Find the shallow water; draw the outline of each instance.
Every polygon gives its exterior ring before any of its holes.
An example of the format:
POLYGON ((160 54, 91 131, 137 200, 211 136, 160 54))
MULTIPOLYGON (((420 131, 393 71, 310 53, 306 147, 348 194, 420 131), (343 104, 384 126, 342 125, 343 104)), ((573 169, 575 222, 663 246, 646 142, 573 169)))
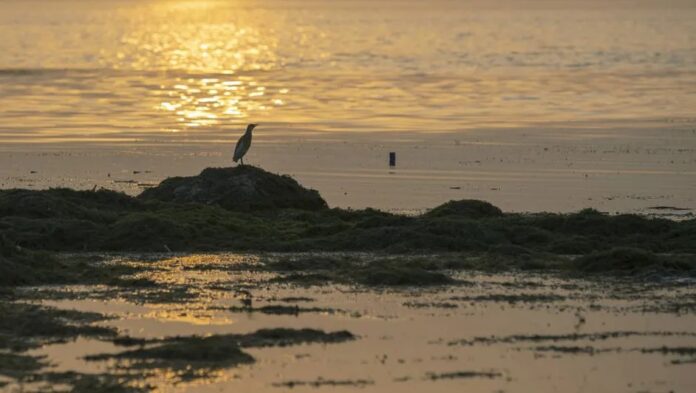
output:
POLYGON ((3 143, 94 142, 166 143, 227 141, 229 131, 223 128, 253 120, 266 124, 265 131, 275 137, 342 131, 371 133, 387 131, 456 132, 473 128, 512 127, 559 123, 588 124, 605 128, 609 123, 693 117, 696 56, 696 7, 689 1, 625 1, 612 3, 579 1, 543 2, 417 1, 208 1, 9 1, 0 2, 0 115, 0 139, 3 143))
MULTIPOLYGON (((341 285, 307 287, 267 282, 274 274, 249 273, 241 264, 252 266, 270 255, 217 254, 146 258, 129 257, 125 260, 148 269, 138 276, 152 279, 164 287, 117 290, 101 287, 58 287, 38 289, 45 304, 110 314, 115 318, 101 323, 118 328, 121 334, 141 338, 183 335, 202 335, 249 332, 268 327, 311 328, 333 331, 345 329, 358 336, 357 340, 338 344, 317 344, 275 348, 245 349, 258 360, 255 364, 215 371, 195 381, 179 381, 168 370, 160 370, 144 380, 167 392, 207 392, 222 391, 277 392, 292 386, 298 391, 345 390, 360 387, 367 391, 457 391, 495 392, 499 391, 630 392, 692 391, 696 383, 692 372, 696 343, 696 320, 692 301, 696 288, 692 280, 639 281, 614 279, 581 280, 548 275, 521 273, 494 274, 470 272, 454 273, 460 284, 445 287, 386 289, 341 285), (301 308, 315 307, 323 310, 292 315, 275 315, 229 309, 240 305, 239 290, 249 290, 253 296, 253 306, 297 304, 301 308), (187 296, 161 294, 161 290, 174 287, 186 289, 187 296), (668 349, 681 347, 691 352, 679 355, 668 349)), ((79 339, 74 342, 48 346, 34 352, 47 355, 57 371, 118 372, 117 363, 84 361, 83 356, 123 350, 97 340, 79 339)), ((370 258, 365 254, 355 254, 354 258, 370 258)))

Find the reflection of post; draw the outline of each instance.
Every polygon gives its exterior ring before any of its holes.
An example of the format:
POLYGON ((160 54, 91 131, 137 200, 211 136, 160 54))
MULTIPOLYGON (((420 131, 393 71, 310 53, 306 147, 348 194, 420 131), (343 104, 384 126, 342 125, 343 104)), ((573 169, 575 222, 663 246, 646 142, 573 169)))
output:
POLYGON ((389 165, 390 167, 394 167, 396 164, 396 153, 394 152, 390 152, 389 155, 389 165))

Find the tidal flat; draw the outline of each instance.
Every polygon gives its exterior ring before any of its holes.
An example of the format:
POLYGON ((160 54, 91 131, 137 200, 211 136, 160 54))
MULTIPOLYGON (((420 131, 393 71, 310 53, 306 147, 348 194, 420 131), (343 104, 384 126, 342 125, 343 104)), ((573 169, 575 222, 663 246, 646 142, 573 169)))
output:
POLYGON ((688 368, 696 362, 696 285, 696 219, 673 220, 630 214, 611 215, 590 208, 574 213, 507 213, 485 200, 453 200, 414 216, 374 210, 331 209, 318 192, 301 186, 294 179, 250 166, 205 169, 198 176, 170 178, 135 197, 105 189, 0 190, 0 390, 10 392, 204 392, 237 390, 251 392, 338 390, 403 391, 574 391, 580 386, 595 391, 690 391, 694 385, 688 368))
POLYGON ((543 271, 458 269, 441 263, 466 256, 443 254, 411 256, 388 256, 369 253, 310 253, 203 253, 61 254, 55 257, 70 267, 70 260, 115 274, 110 283, 5 287, 0 304, 4 310, 0 331, 2 391, 183 392, 244 391, 250 392, 307 391, 342 391, 358 388, 365 391, 494 391, 577 391, 579 387, 599 392, 666 391, 685 392, 693 389, 692 365, 696 362, 696 288, 693 278, 682 276, 579 276, 565 271, 543 271), (430 264, 430 272, 442 274, 447 280, 432 282, 389 281, 375 282, 354 278, 334 279, 324 271, 330 261, 354 268, 395 264, 430 264), (313 280, 297 280, 296 275, 314 275, 313 280))

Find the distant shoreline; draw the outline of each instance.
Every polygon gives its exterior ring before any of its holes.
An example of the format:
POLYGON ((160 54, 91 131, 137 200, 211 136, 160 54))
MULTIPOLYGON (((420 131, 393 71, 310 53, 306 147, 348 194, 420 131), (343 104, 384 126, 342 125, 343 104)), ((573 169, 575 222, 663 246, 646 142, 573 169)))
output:
MULTIPOLYGON (((650 210, 656 206, 696 209, 696 133, 686 125, 680 124, 670 128, 565 129, 469 130, 449 134, 423 133, 348 134, 327 132, 320 136, 277 137, 274 131, 282 126, 269 126, 265 133, 258 132, 248 156, 249 162, 274 172, 290 174, 303 184, 320 191, 330 206, 358 209, 369 207, 417 214, 449 200, 468 199, 486 200, 509 212, 571 212, 589 208, 607 212, 661 215, 670 212, 650 210), (389 151, 397 154, 397 166, 391 169, 388 164, 389 151)), ((64 187, 80 190, 91 190, 96 186, 136 195, 144 190, 140 185, 156 184, 168 177, 197 174, 205 167, 230 165, 235 133, 229 129, 220 143, 152 146, 145 144, 106 146, 72 144, 0 146, 0 189, 17 188, 40 189, 64 187)))

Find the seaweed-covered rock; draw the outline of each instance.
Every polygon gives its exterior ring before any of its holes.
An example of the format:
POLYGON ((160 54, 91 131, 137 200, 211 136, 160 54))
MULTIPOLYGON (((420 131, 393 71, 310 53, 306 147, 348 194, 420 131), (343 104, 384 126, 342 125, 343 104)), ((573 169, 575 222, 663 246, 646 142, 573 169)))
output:
POLYGON ((183 225, 173 220, 150 213, 137 213, 125 217, 108 228, 101 237, 101 246, 107 249, 146 251, 166 251, 170 245, 176 249, 186 245, 189 239, 194 238, 193 230, 190 225, 183 225))
POLYGON ((63 266, 59 263, 50 255, 44 252, 38 251, 26 250, 16 246, 6 239, 2 233, 0 233, 0 288, 4 286, 24 285, 48 281, 62 276, 62 270, 63 266))
POLYGON ((579 270, 587 272, 608 272, 634 274, 642 272, 651 271, 664 273, 673 272, 682 272, 693 271, 695 266, 691 257, 685 257, 678 255, 658 255, 646 250, 627 247, 617 247, 609 250, 596 252, 583 256, 575 260, 575 265, 579 270))
POLYGON ((472 219, 476 219, 492 217, 498 217, 503 215, 502 211, 497 207, 487 202, 478 200, 460 200, 456 201, 452 200, 434 208, 424 215, 428 217, 437 217, 450 216, 463 217, 472 219))
POLYGON ((0 190, 0 217, 9 216, 18 216, 32 218, 49 218, 64 217, 86 219, 96 221, 112 221, 117 213, 141 209, 141 202, 123 193, 104 189, 93 191, 80 191, 64 188, 54 188, 46 190, 26 190, 22 189, 0 190))
POLYGON ((286 175, 276 175, 256 167, 245 165, 228 168, 208 168, 202 171, 198 176, 169 178, 163 181, 159 186, 146 190, 137 197, 143 200, 156 200, 168 202, 214 204, 229 210, 246 211, 291 208, 307 210, 318 210, 327 208, 327 204, 321 197, 317 191, 304 188, 292 178, 286 175))
POLYGON ((454 280, 445 274, 426 270, 416 267, 403 267, 395 265, 370 266, 356 271, 352 274, 356 282, 366 285, 373 286, 420 286, 443 285, 454 283, 454 280))

